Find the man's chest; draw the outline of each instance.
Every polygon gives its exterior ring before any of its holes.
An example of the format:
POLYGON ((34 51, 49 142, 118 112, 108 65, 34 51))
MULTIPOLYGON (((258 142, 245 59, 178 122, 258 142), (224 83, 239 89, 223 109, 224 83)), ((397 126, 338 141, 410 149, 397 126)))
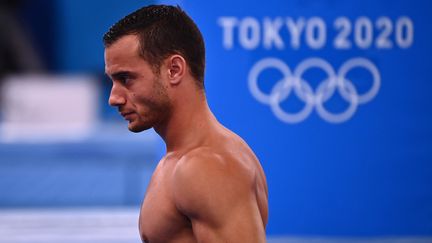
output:
POLYGON ((140 233, 143 239, 148 242, 167 242, 171 239, 176 237, 176 235, 191 228, 189 220, 177 210, 173 198, 169 180, 161 175, 157 175, 156 171, 152 179, 147 190, 141 209, 139 223, 140 233))

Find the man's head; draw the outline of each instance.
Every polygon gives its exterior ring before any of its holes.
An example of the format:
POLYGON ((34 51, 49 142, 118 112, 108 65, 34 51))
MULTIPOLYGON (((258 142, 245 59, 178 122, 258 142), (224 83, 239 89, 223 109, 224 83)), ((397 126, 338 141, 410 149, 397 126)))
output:
POLYGON ((128 15, 112 26, 103 38, 105 47, 109 47, 123 36, 130 35, 136 35, 139 40, 139 55, 151 65, 155 73, 158 73, 161 64, 164 59, 173 54, 181 55, 186 61, 189 67, 189 70, 196 83, 199 88, 204 88, 205 52, 204 42, 201 34, 198 28, 191 18, 179 7, 163 5, 151 5, 140 9, 128 15))
POLYGON ((180 96, 186 96, 184 87, 189 87, 193 92, 202 93, 203 89, 205 54, 203 39, 198 29, 191 19, 178 7, 166 6, 150 6, 141 9, 127 16, 114 25, 104 36, 105 54, 105 71, 112 80, 113 84, 109 100, 110 105, 118 107, 119 111, 129 123, 129 131, 139 132, 164 123, 170 116, 180 96))

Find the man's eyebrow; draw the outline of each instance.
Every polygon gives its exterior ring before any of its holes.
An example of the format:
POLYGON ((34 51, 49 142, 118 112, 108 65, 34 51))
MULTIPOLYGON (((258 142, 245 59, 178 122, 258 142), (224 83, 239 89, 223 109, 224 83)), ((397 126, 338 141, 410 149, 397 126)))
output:
POLYGON ((116 72, 112 74, 107 74, 107 76, 108 76, 112 79, 118 79, 126 77, 129 77, 133 75, 132 72, 128 71, 119 71, 117 72, 116 72))

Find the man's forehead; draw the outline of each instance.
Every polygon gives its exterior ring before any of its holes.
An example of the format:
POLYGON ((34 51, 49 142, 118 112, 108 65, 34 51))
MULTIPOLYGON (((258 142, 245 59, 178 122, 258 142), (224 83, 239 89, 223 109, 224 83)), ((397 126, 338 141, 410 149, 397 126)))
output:
POLYGON ((118 40, 109 46, 105 48, 105 59, 119 58, 125 56, 129 57, 134 56, 138 56, 139 44, 138 38, 134 35, 129 35, 122 37, 118 40))
POLYGON ((140 59, 138 51, 139 43, 137 37, 133 35, 129 35, 122 37, 118 40, 109 46, 105 48, 104 57, 105 55, 105 70, 106 74, 110 75, 110 74, 115 72, 125 66, 131 65, 135 61, 135 58, 140 59))

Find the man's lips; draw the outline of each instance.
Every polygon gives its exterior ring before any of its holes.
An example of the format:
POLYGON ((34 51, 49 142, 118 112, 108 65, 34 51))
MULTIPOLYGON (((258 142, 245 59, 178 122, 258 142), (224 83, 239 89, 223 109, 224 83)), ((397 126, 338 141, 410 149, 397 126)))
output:
POLYGON ((127 120, 129 120, 131 116, 132 115, 136 112, 128 111, 126 112, 120 112, 121 115, 127 120))

